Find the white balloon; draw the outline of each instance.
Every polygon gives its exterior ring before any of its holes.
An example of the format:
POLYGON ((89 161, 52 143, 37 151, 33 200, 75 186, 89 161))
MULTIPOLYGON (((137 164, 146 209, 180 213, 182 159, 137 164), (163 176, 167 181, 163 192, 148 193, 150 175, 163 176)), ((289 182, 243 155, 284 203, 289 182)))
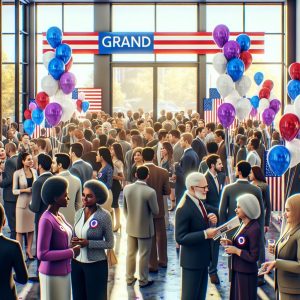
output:
POLYGON ((231 103, 236 109, 237 104, 240 99, 240 97, 237 91, 235 90, 233 90, 228 96, 224 98, 224 102, 227 103, 231 103))
POLYGON ((243 121, 244 119, 248 118, 249 115, 251 111, 252 107, 251 103, 250 103, 249 99, 245 98, 243 98, 239 100, 236 107, 236 115, 239 121, 243 121))
POLYGON ((225 74, 223 74, 219 76, 216 83, 217 88, 219 92, 222 96, 223 98, 229 95, 234 89, 234 83, 232 79, 229 75, 225 74))
POLYGON ((294 110, 297 116, 300 118, 300 95, 298 95, 295 100, 294 103, 294 110))
POLYGON ((46 69, 47 71, 48 69, 48 67, 50 60, 54 58, 55 57, 55 53, 52 51, 48 51, 44 53, 43 56, 43 63, 46 69))
POLYGON ((294 105, 290 104, 287 104, 284 109, 284 114, 291 113, 295 114, 295 109, 294 105))
POLYGON ((286 141, 286 147, 290 152, 291 156, 291 160, 289 168, 291 168, 295 166, 299 163, 300 163, 300 150, 299 152, 300 146, 300 141, 299 139, 295 139, 291 141, 286 141))
POLYGON ((251 86, 251 80, 248 76, 244 75, 243 75, 241 79, 235 83, 235 87, 240 96, 243 97, 246 95, 249 90, 251 86))
POLYGON ((64 122, 69 121, 71 118, 76 109, 76 106, 75 101, 74 101, 71 99, 65 99, 64 101, 60 102, 60 104, 62 107, 63 114, 62 115, 61 120, 64 122))
POLYGON ((216 71, 220 74, 224 74, 226 71, 227 64, 227 60, 223 53, 217 53, 213 58, 213 66, 216 71))
POLYGON ((50 75, 44 76, 41 82, 41 86, 44 92, 45 92, 51 97, 55 95, 59 87, 58 81, 57 81, 50 75))
POLYGON ((265 98, 261 98, 263 99, 260 99, 258 108, 257 109, 258 113, 263 113, 263 111, 267 108, 269 108, 269 103, 268 99, 265 98))

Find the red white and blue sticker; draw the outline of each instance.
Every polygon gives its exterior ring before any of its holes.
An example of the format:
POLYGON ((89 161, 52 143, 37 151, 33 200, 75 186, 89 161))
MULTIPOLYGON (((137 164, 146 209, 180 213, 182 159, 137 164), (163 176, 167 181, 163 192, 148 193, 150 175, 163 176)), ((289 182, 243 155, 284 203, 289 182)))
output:
POLYGON ((93 218, 90 222, 90 227, 94 229, 95 228, 98 226, 98 221, 94 219, 93 218))
POLYGON ((240 246, 244 246, 246 243, 246 238, 243 236, 239 236, 237 240, 237 241, 240 246))

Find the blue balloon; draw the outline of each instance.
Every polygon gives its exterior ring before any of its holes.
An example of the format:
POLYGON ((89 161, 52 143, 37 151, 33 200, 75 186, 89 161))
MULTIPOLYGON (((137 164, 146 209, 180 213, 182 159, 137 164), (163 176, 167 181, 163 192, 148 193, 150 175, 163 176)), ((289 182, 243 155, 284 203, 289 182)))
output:
POLYGON ((253 96, 250 101, 253 107, 256 109, 258 108, 260 99, 258 96, 253 96))
POLYGON ((35 123, 30 119, 28 119, 24 121, 23 125, 24 131, 30 135, 32 135, 33 131, 34 133, 35 127, 35 123))
POLYGON ((84 112, 88 111, 89 107, 89 105, 90 105, 88 101, 83 101, 82 104, 82 111, 84 112))
POLYGON ((56 48, 61 44, 62 40, 62 31, 57 27, 51 27, 47 30, 46 37, 49 44, 52 48, 56 48))
POLYGON ((289 97, 290 97, 293 102, 299 94, 300 96, 300 81, 298 80, 290 80, 288 83, 287 88, 289 97))
POLYGON ((43 110, 39 109, 41 108, 37 108, 33 110, 31 116, 32 120, 35 124, 39 125, 43 122, 44 118, 44 114, 43 110))
POLYGON ((53 58, 49 63, 48 68, 48 70, 50 74, 55 80, 59 80, 62 74, 64 73, 65 69, 65 65, 63 61, 57 58, 53 58))
POLYGON ((240 59, 236 58, 232 59, 227 63, 227 73, 232 79, 235 82, 242 78, 245 68, 244 62, 240 59))
POLYGON ((280 145, 276 145, 271 148, 268 153, 267 160, 269 165, 271 169, 275 175, 280 176, 284 174, 287 170, 289 167, 291 159, 291 156, 289 150, 284 146, 280 145))
POLYGON ((236 40, 240 46, 241 50, 241 52, 249 50, 249 49, 251 45, 250 37, 246 34, 240 34, 236 39, 236 40))
POLYGON ((72 55, 72 50, 70 46, 66 44, 60 44, 56 49, 56 58, 60 59, 66 64, 68 63, 72 55))
POLYGON ((255 82, 258 86, 263 82, 264 78, 264 76, 262 72, 256 72, 254 76, 254 80, 255 82))

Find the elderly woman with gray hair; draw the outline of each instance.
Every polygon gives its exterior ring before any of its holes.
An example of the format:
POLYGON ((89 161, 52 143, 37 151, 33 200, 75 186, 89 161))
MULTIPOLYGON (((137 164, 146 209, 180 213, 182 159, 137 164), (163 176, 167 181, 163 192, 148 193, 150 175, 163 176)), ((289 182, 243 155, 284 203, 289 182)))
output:
POLYGON ((96 180, 89 180, 84 184, 82 198, 83 208, 76 212, 75 219, 72 244, 81 246, 80 255, 72 260, 72 291, 74 300, 107 300, 107 290, 108 268, 107 257, 105 251, 107 249, 112 249, 114 245, 114 240, 112 228, 111 214, 100 206, 108 199, 108 190, 104 183, 96 180))
POLYGON ((242 221, 241 225, 233 237, 232 241, 227 239, 221 239, 221 244, 225 246, 225 250, 227 254, 232 254, 232 276, 230 294, 230 300, 248 300, 257 299, 257 274, 258 270, 257 263, 259 256, 261 230, 257 218, 261 215, 260 206, 257 198, 251 194, 244 194, 237 198, 237 203, 236 214, 242 221))

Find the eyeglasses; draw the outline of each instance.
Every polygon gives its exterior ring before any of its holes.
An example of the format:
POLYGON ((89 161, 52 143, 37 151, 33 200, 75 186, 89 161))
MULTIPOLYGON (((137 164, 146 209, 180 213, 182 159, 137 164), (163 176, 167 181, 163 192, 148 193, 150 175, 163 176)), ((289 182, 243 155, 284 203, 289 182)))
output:
POLYGON ((90 194, 86 194, 82 193, 82 198, 85 198, 90 200, 94 198, 94 195, 90 194))
POLYGON ((195 187, 204 189, 208 189, 208 185, 202 187, 200 186, 193 186, 195 187))

